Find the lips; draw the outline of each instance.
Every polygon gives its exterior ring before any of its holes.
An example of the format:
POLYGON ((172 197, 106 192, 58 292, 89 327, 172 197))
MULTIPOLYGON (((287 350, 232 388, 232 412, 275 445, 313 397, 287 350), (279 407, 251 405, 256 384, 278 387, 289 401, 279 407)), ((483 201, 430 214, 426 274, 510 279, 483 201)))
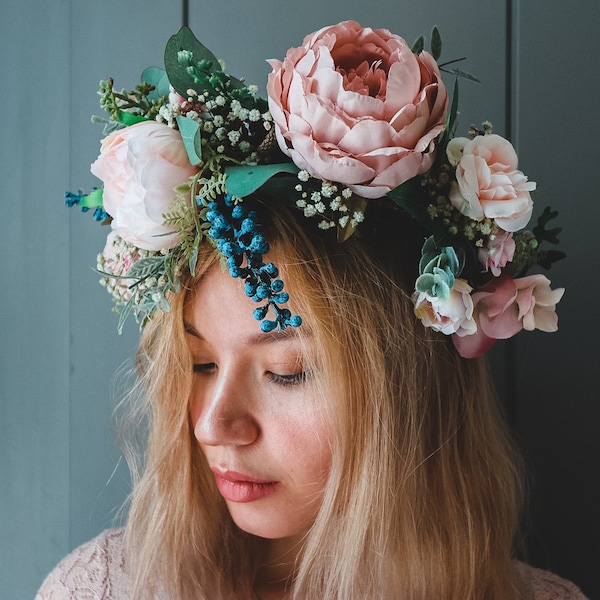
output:
POLYGON ((234 471, 211 468, 215 475, 215 479, 218 490, 227 501, 239 503, 244 503, 253 502, 264 498, 275 492, 279 484, 277 481, 273 481, 261 479, 250 476, 234 471))

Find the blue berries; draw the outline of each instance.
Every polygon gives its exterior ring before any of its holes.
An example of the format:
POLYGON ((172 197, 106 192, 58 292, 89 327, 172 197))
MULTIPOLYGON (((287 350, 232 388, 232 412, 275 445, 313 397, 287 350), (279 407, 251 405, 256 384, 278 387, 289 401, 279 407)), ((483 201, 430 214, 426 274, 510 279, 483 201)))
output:
POLYGON ((262 225, 257 221, 256 212, 241 204, 234 204, 234 199, 229 193, 209 203, 206 218, 211 225, 207 233, 224 257, 231 277, 245 279, 245 294, 256 302, 267 302, 253 311, 253 317, 261 322, 260 327, 262 331, 268 332, 278 328, 282 330, 288 326, 297 327, 303 322, 300 317, 279 306, 286 303, 289 298, 288 293, 283 291, 284 285, 283 281, 277 278, 279 274, 276 266, 272 263, 263 263, 263 256, 269 252, 269 244, 264 238, 262 225), (274 320, 265 319, 271 307, 275 316, 274 320))

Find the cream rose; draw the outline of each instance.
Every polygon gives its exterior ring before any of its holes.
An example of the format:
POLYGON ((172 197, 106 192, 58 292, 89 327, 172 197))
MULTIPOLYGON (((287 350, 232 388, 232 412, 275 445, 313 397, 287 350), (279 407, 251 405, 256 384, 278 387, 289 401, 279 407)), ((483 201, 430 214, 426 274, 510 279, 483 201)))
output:
POLYGON ((174 188, 188 180, 198 170, 190 164, 180 133, 166 125, 151 121, 145 121, 110 133, 102 142, 100 155, 91 167, 91 172, 104 182, 103 201, 104 209, 112 218, 112 229, 124 240, 142 249, 156 251, 175 247, 180 241, 173 229, 163 224, 163 217, 175 196, 174 188))
POLYGON ((503 229, 510 232, 515 232, 526 226, 531 216, 533 204, 530 194, 536 187, 535 182, 529 182, 526 176, 517 169, 518 159, 514 148, 506 139, 494 134, 476 136, 475 139, 457 138, 448 145, 447 152, 450 163, 457 163, 456 181, 453 185, 450 196, 451 203, 465 215, 475 220, 480 220, 486 217, 492 219, 503 229))
POLYGON ((435 60, 426 51, 416 56, 403 39, 383 29, 363 28, 355 21, 346 21, 337 25, 325 28, 305 38, 303 46, 289 50, 283 62, 276 60, 269 61, 273 69, 267 84, 269 107, 275 123, 277 139, 282 151, 292 158, 295 164, 315 177, 342 183, 361 197, 378 198, 414 176, 429 170, 435 157, 435 139, 444 129, 448 97, 435 60))
POLYGON ((456 278, 448 299, 444 300, 423 292, 415 292, 413 298, 415 315, 419 318, 425 327, 429 327, 446 335, 455 334, 462 337, 474 334, 477 330, 477 326, 473 318, 473 303, 471 295, 472 289, 465 280, 456 278))

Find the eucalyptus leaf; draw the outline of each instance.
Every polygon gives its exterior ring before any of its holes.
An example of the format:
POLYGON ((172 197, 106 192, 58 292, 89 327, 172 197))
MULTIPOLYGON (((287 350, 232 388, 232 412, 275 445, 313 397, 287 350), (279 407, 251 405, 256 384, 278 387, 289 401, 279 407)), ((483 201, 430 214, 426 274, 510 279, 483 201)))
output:
POLYGON ((183 116, 178 116, 176 118, 179 129, 189 160, 192 165, 198 165, 202 163, 201 131, 200 126, 196 121, 183 116))
POLYGON ((178 59, 178 53, 182 50, 186 50, 192 53, 194 62, 207 61, 212 65, 209 71, 220 70, 219 61, 212 52, 208 49, 197 39, 189 28, 184 26, 180 29, 178 33, 170 37, 166 45, 164 58, 166 71, 168 79, 177 93, 183 97, 188 97, 187 90, 191 88, 202 94, 202 85, 195 82, 188 72, 186 66, 180 63, 178 59))
POLYGON ((431 48, 431 52, 433 57, 437 62, 440 57, 442 52, 442 41, 440 33, 437 27, 438 26, 434 26, 432 30, 431 48))
POLYGON ((299 171, 295 164, 290 163, 279 163, 263 165, 249 166, 237 166, 227 167, 225 170, 227 177, 226 182, 227 190, 236 197, 242 198, 254 192, 261 187, 270 179, 276 175, 282 173, 292 174, 296 175, 299 171))
POLYGON ((423 51, 424 47, 424 42, 425 40, 423 34, 416 39, 411 48, 411 51, 415 54, 419 54, 423 51))
POLYGON ((169 94, 169 82, 165 70, 157 67, 147 67, 142 73, 142 82, 148 83, 155 87, 155 90, 148 95, 149 100, 154 101, 164 96, 169 94))

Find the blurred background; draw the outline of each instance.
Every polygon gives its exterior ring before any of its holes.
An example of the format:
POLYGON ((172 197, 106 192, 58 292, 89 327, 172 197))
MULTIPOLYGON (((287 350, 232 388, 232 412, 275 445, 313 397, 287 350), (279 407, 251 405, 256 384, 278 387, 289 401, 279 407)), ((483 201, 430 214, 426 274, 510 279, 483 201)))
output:
POLYGON ((600 292, 600 277, 594 263, 587 262, 599 237, 600 210, 596 183, 598 124, 600 4, 595 1, 465 0, 361 0, 262 0, 256 3, 245 0, 3 0, 0 10, 0 68, 4 113, 1 142, 0 321, 0 600, 31 599, 45 576, 64 555, 108 526, 119 525, 129 486, 128 472, 118 446, 112 412, 124 386, 119 370, 134 353, 139 331, 132 319, 120 337, 110 298, 98 284, 94 268, 107 231, 77 210, 64 208, 63 192, 98 185, 88 168, 98 154, 101 126, 90 123, 91 114, 100 114, 96 92, 99 80, 113 76, 117 87, 133 88, 145 66, 163 66, 162 54, 167 38, 186 22, 205 45, 226 62, 228 72, 264 89, 269 70, 266 58, 282 58, 289 47, 299 45, 306 34, 342 20, 355 19, 365 26, 385 27, 412 42, 437 24, 444 40, 442 60, 467 57, 461 68, 479 76, 480 84, 461 80, 458 134, 465 135, 470 125, 490 119, 497 133, 510 137, 519 151, 520 167, 539 187, 534 199, 560 210, 561 247, 569 256, 549 271, 553 286, 568 289, 558 308, 560 329, 557 334, 530 333, 496 346, 490 356, 500 394, 531 471, 531 506, 524 525, 528 561, 575 581, 590 598, 600 598, 600 584, 596 575, 600 552, 599 499, 599 444, 600 396, 598 385, 600 328, 594 316, 600 292))

